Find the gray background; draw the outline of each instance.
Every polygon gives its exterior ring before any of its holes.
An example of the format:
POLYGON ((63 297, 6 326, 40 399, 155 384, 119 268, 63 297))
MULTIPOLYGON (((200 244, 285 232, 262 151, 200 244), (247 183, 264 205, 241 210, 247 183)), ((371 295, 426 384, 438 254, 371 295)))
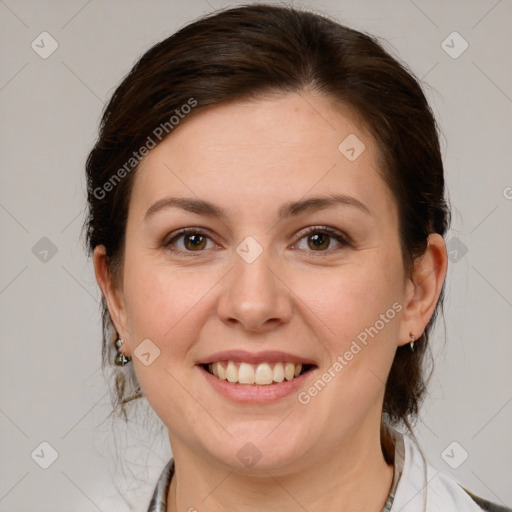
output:
MULTIPOLYGON (((1 342, 0 367, 0 511, 104 511, 145 510, 157 478, 170 455, 168 441, 151 410, 141 408, 128 430, 119 422, 103 421, 110 411, 108 388, 100 368, 99 294, 90 260, 86 258, 80 239, 85 203, 84 160, 94 141, 103 104, 140 55, 151 46, 201 14, 236 3, 217 0, 157 1, 72 1, 0 0, 1 79, 0 190, 1 267, 0 272, 1 342), (31 46, 45 30, 59 43, 56 51, 44 60, 31 46), (39 443, 48 442, 59 457, 45 470, 41 466, 51 462, 52 449, 39 443)), ((448 236, 450 257, 445 314, 446 328, 440 321, 433 344, 437 360, 434 376, 416 430, 429 462, 473 491, 496 502, 512 505, 512 269, 512 69, 512 4, 510 0, 452 1, 397 0, 392 2, 342 0, 294 3, 333 15, 340 21, 383 38, 386 48, 408 64, 426 83, 426 91, 443 132, 442 145, 454 222, 448 236), (458 36, 446 38, 456 30, 469 45, 465 53, 453 58, 464 46, 458 36)), ((50 48, 50 40, 45 38, 45 52, 50 48)))

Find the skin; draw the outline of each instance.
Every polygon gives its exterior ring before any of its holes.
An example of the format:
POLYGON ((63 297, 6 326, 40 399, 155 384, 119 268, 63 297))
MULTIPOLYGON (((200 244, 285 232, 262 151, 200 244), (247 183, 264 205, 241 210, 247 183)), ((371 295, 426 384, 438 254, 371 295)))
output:
POLYGON ((439 234, 430 235, 427 250, 409 275, 404 269, 398 235, 398 215, 395 199, 379 172, 377 144, 351 110, 313 92, 266 96, 257 100, 218 105, 187 119, 143 160, 135 178, 128 216, 123 276, 119 288, 113 285, 102 245, 94 251, 95 272, 119 335, 125 340, 122 351, 130 356, 145 397, 167 427, 177 469, 168 493, 168 511, 261 511, 332 510, 381 512, 392 482, 393 468, 384 462, 379 433, 385 384, 397 346, 411 342, 410 333, 420 337, 435 308, 446 273, 447 261, 444 241, 439 234), (307 378, 301 390, 306 390, 348 349, 359 333, 371 326, 397 301, 403 308, 306 406, 298 402, 296 393, 270 404, 236 404, 216 392, 207 382, 195 362, 217 351, 243 348, 248 351, 281 350, 313 359, 318 367, 307 378), (336 193, 350 196, 365 204, 370 213, 346 204, 278 220, 277 211, 285 202, 336 193), (201 198, 226 209, 226 219, 200 215, 175 208, 164 208, 144 219, 147 209, 166 196, 201 198), (304 230, 309 227, 329 226, 351 237, 351 245, 344 245, 330 237, 318 249, 304 230), (208 236, 199 250, 185 236, 174 241, 175 253, 163 246, 177 230, 188 227, 199 228, 208 236), (367 147, 355 161, 349 161, 337 147, 350 134, 355 134, 367 147), (248 235, 256 239, 264 252, 249 264, 235 250, 248 235), (161 353, 148 367, 133 355, 137 346, 148 337, 161 353), (263 455, 253 468, 245 467, 236 453, 250 441, 263 455))

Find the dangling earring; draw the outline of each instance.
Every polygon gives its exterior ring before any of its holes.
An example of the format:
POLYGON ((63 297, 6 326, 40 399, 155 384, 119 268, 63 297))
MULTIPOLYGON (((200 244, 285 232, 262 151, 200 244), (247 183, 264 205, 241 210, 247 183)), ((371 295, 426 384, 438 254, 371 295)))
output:
POLYGON ((115 365, 120 366, 124 366, 130 362, 131 358, 123 353, 119 350, 121 346, 124 342, 124 340, 120 339, 118 339, 115 343, 117 351, 117 354, 115 358, 115 365))
POLYGON ((416 339, 414 335, 415 334, 410 333, 410 335, 409 335, 412 341, 409 344, 412 352, 414 352, 414 347, 415 339, 416 339))

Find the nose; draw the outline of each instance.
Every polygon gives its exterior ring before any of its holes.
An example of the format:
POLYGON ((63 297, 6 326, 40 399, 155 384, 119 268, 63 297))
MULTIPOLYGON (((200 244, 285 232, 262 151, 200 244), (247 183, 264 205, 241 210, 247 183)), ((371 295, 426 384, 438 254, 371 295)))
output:
POLYGON ((235 325, 248 331, 257 332, 263 332, 273 329, 290 321, 293 312, 292 301, 292 293, 275 267, 267 256, 265 251, 254 261, 249 263, 235 253, 233 270, 229 272, 224 281, 224 289, 219 299, 218 306, 218 314, 222 321, 231 325, 235 325))

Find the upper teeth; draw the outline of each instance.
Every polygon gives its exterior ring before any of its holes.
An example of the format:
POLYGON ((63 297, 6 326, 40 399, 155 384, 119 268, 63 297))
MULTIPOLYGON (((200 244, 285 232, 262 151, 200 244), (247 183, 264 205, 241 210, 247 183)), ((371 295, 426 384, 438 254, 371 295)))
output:
POLYGON ((258 365, 253 365, 244 362, 236 363, 232 361, 228 361, 225 367, 222 362, 209 363, 208 368, 211 373, 222 380, 227 380, 232 383, 248 384, 267 385, 272 384, 272 382, 280 383, 285 379, 289 381, 299 376, 302 370, 302 364, 295 364, 291 362, 281 363, 276 363, 273 369, 270 363, 262 363, 258 365))

